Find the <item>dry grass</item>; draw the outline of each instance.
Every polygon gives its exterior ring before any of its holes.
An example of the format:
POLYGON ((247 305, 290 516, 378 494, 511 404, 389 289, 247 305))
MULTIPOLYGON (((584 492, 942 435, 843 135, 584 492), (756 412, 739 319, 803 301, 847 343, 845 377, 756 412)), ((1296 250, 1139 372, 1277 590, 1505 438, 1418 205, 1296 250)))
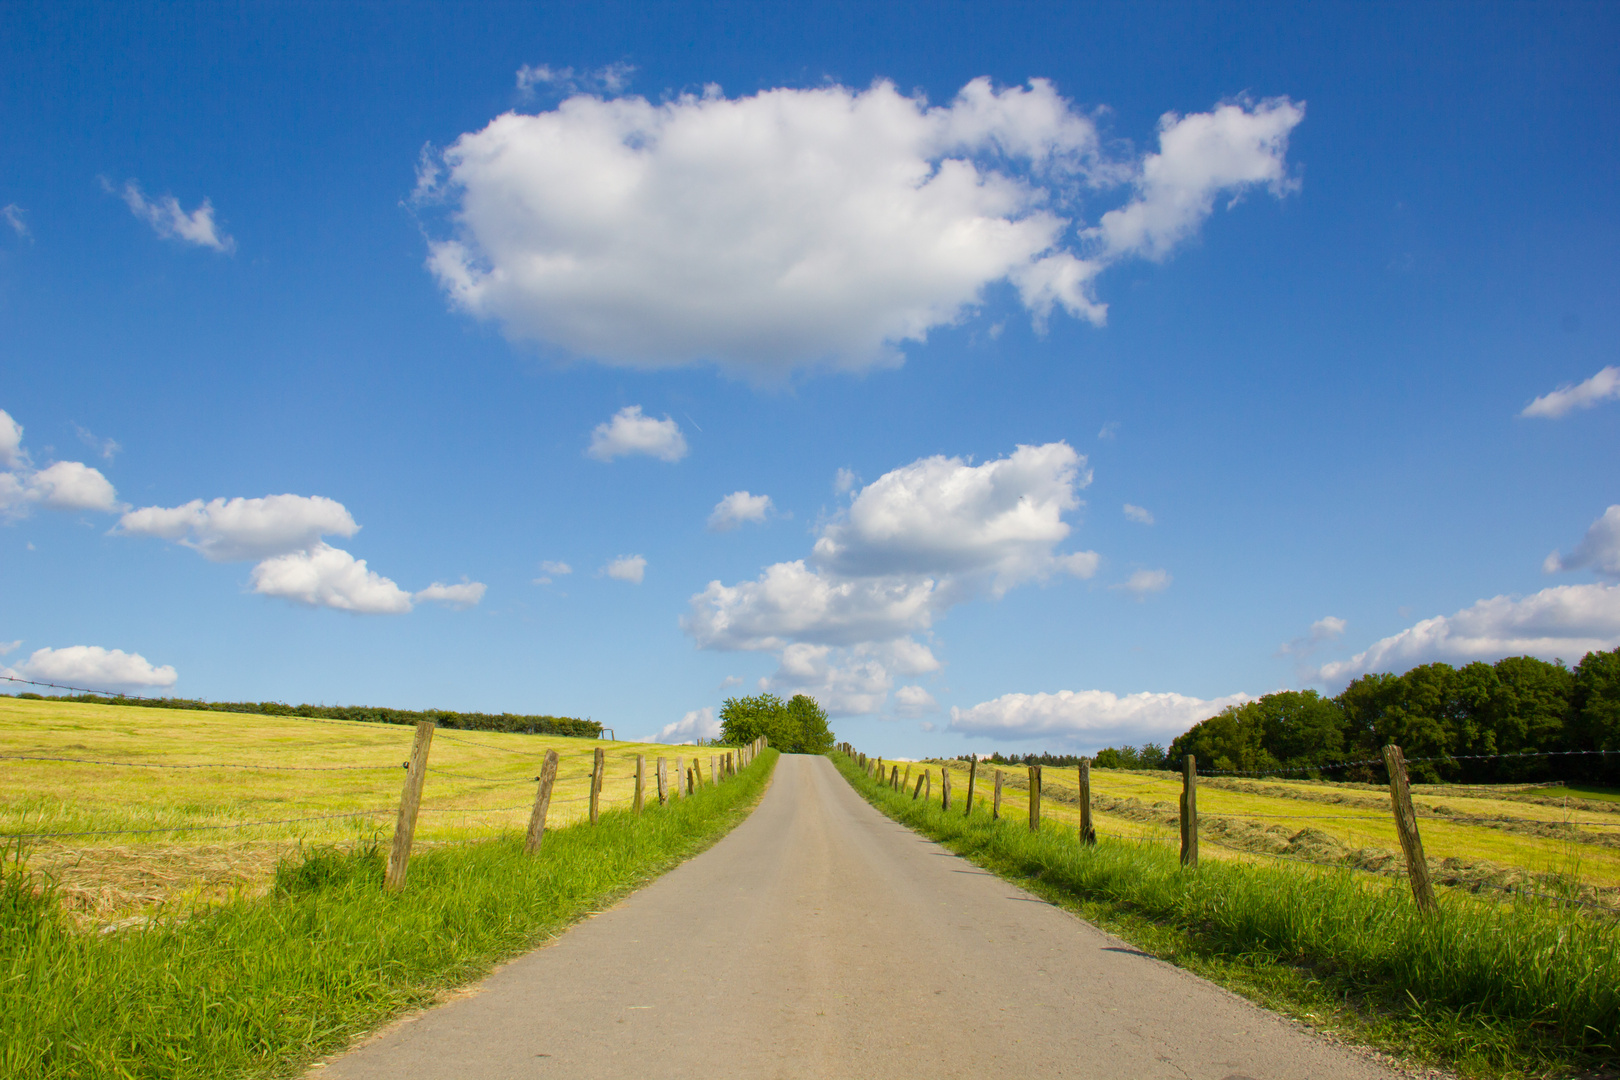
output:
MULTIPOLYGON (((104 923, 145 917, 160 908, 258 894, 266 888, 280 859, 302 847, 391 835, 413 733, 409 726, 0 698, 0 833, 105 833, 27 840, 30 866, 57 876, 70 909, 83 921, 104 923), (93 759, 129 765, 16 760, 17 756, 93 759), (131 767, 222 763, 234 767, 189 769, 131 767), (266 821, 287 822, 241 829, 214 827, 266 821)), ((440 730, 435 737, 416 836, 419 847, 525 829, 543 754, 554 748, 562 759, 547 823, 562 826, 588 816, 588 779, 595 747, 606 749, 603 810, 633 802, 635 755, 647 755, 649 798, 655 798, 655 758, 699 755, 707 779, 710 753, 700 749, 536 735, 440 730)))
MULTIPOLYGON (((1589 800, 1568 804, 1522 784, 1501 788, 1413 785, 1425 851, 1440 881, 1469 888, 1487 884, 1569 890, 1610 905, 1620 905, 1620 804, 1589 800)), ((1403 867, 1386 788, 1305 781, 1240 781, 1204 779, 1199 786, 1200 853, 1207 858, 1252 862, 1281 857, 1395 873, 1403 867)), ((1165 844, 1178 843, 1179 774, 1093 769, 1094 825, 1100 835, 1165 844)), ((1047 767, 1043 773, 1043 816, 1070 825, 1079 824, 1077 769, 1047 767)), ((1025 820, 1028 812, 1027 771, 1024 766, 1004 766, 1003 815, 1025 820)), ((931 762, 934 800, 939 800, 941 765, 951 768, 953 802, 959 806, 966 793, 967 767, 963 762, 931 762)), ((990 803, 995 766, 981 764, 975 799, 990 803)), ((919 765, 911 765, 913 784, 919 765)))

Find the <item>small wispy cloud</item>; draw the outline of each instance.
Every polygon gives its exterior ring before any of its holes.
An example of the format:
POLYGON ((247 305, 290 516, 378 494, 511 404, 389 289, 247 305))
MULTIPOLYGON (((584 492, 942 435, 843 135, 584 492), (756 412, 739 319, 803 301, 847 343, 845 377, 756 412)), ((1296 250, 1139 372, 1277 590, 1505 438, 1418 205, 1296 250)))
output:
POLYGON ((1155 524, 1155 519, 1153 514, 1145 508, 1133 504, 1125 503, 1123 509, 1124 516, 1129 520, 1140 524, 1149 525, 1155 524))
POLYGON ((1315 651, 1323 642, 1337 639, 1342 635, 1347 626, 1346 620, 1333 616, 1326 616, 1311 624, 1308 634, 1291 640, 1280 646, 1277 651, 1278 656, 1304 657, 1315 651))
POLYGON ((32 240, 32 235, 23 215, 27 212, 15 204, 9 204, 0 209, 0 215, 18 236, 24 239, 32 240))
POLYGON ((1139 600, 1145 599, 1148 595, 1164 591, 1172 582, 1171 574, 1162 569, 1141 569, 1132 573, 1126 581, 1112 586, 1113 589, 1130 592, 1139 600))
POLYGON ((676 422, 667 416, 662 421, 645 416, 640 405, 631 405, 620 409, 610 420, 596 425, 586 455, 602 462, 610 462, 619 457, 635 455, 647 455, 669 463, 677 462, 688 453, 688 445, 676 422))
POLYGON ((708 527, 711 531, 720 532, 733 530, 745 522, 763 523, 773 508, 772 500, 766 495, 754 495, 745 490, 739 490, 723 498, 715 507, 708 520, 708 527))
POLYGON ((613 579, 639 585, 643 582, 647 561, 642 555, 630 555, 617 558, 603 567, 602 573, 613 579))
POLYGON ((549 65, 524 65, 516 72, 515 85, 520 94, 526 97, 534 96, 540 88, 549 88, 566 94, 583 93, 614 95, 622 93, 630 85, 630 78, 636 69, 633 65, 621 62, 607 65, 597 70, 576 72, 573 67, 553 67, 549 65))
POLYGON ((148 200, 136 180, 126 181, 122 188, 116 188, 103 177, 101 181, 104 190, 121 198, 134 216, 150 225, 159 236, 204 247, 226 254, 234 252, 236 246, 234 239, 222 232, 215 220, 215 211, 209 199, 205 198, 200 206, 188 214, 172 194, 148 200))
POLYGON ((1530 418, 1558 419, 1575 410, 1590 408, 1604 401, 1620 398, 1620 367, 1607 366, 1591 377, 1579 384, 1567 384, 1534 399, 1518 415, 1530 418))
POLYGON ((101 438, 76 423, 73 426, 80 441, 89 447, 97 451, 104 460, 111 462, 123 448, 117 441, 111 438, 101 438))
POLYGON ((554 576, 565 576, 573 573, 572 566, 566 562, 550 560, 543 560, 540 564, 542 575, 534 579, 534 583, 540 585, 551 584, 554 576))

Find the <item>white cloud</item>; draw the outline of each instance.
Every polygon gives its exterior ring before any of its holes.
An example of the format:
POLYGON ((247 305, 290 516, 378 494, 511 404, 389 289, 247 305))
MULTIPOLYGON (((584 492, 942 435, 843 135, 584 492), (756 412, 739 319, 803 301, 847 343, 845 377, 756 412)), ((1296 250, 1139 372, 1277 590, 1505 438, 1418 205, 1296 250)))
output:
POLYGON ((0 656, 5 656, 16 650, 23 642, 22 638, 9 642, 0 642, 0 656))
POLYGON ((217 228, 211 203, 206 197, 200 206, 190 213, 184 212, 175 196, 166 195, 154 200, 147 199, 136 181, 130 180, 117 192, 110 184, 103 179, 103 185, 108 192, 118 194, 136 217, 148 223, 160 237, 175 239, 223 253, 235 251, 235 241, 217 228))
POLYGON ((739 490, 723 498, 715 507, 708 520, 708 529, 716 532, 733 530, 745 522, 763 522, 773 507, 771 497, 764 495, 754 495, 745 490, 739 490))
POLYGON ((1140 600, 1151 594, 1163 591, 1170 585, 1172 579, 1168 572, 1162 569, 1152 570, 1139 568, 1124 582, 1109 587, 1130 592, 1140 600))
POLYGON ((178 680, 174 666, 155 667, 138 653, 126 653, 119 649, 108 650, 99 646, 72 646, 60 649, 42 648, 35 651, 15 669, 17 676, 25 679, 76 686, 92 690, 105 689, 113 690, 172 686, 178 680))
POLYGON ((715 718, 715 713, 713 707, 705 707, 686 712, 681 720, 665 725, 653 741, 665 743, 676 743, 689 744, 701 739, 717 739, 721 733, 721 725, 715 718))
POLYGON ((1145 508, 1127 503, 1123 507, 1124 516, 1129 520, 1140 524, 1149 525, 1155 524, 1155 519, 1153 514, 1145 508))
POLYGON ((630 77, 636 69, 631 65, 622 62, 608 65, 595 71, 576 72, 572 67, 554 68, 548 65, 523 65, 516 74, 516 88, 523 95, 532 97, 537 87, 545 86, 569 93, 592 92, 620 93, 628 86, 630 77))
POLYGON ((1099 429, 1097 437, 1099 440, 1110 441, 1115 439, 1120 428, 1120 423, 1116 421, 1111 421, 1106 423, 1099 429))
POLYGON ((859 485, 859 477, 852 470, 840 467, 835 474, 834 485, 835 494, 845 495, 859 485))
POLYGON ((1282 656, 1290 655, 1301 657, 1311 654, 1323 642, 1340 638, 1347 626, 1346 620, 1333 616, 1326 616, 1310 624, 1309 635, 1290 640, 1279 647, 1277 655, 1282 656))
POLYGON ((22 216, 27 212, 15 204, 9 204, 0 209, 0 215, 18 236, 25 239, 31 239, 31 232, 22 216))
POLYGON ((639 585, 643 582, 647 561, 642 555, 622 556, 610 562, 601 571, 613 579, 639 585))
POLYGON ((114 487, 101 472, 80 462, 61 461, 33 474, 27 479, 28 497, 55 509, 113 512, 120 508, 114 487))
POLYGON ((745 680, 739 676, 726 676, 720 684, 719 689, 724 690, 734 686, 741 685, 745 680))
POLYGON ((692 598, 681 628, 703 649, 777 651, 780 669, 763 683, 769 689, 806 691, 838 714, 878 711, 897 675, 912 676, 940 669, 932 651, 909 636, 927 629, 951 607, 980 595, 997 596, 1018 584, 1062 574, 1090 577, 1099 560, 1095 552, 1059 553, 1056 549, 1071 531, 1061 514, 1080 505, 1076 490, 1091 480, 1084 458, 1062 442, 1041 446, 1021 446, 1011 456, 976 466, 957 458, 930 457, 889 472, 858 493, 847 508, 822 527, 811 558, 767 566, 756 580, 727 585, 717 580, 692 598))
POLYGON ((1090 484, 1092 476, 1085 459, 1063 441, 1039 446, 1019 446, 1011 456, 974 466, 959 458, 929 457, 892 471, 861 491, 841 517, 824 527, 813 551, 817 564, 842 576, 920 574, 980 576, 992 579, 994 593, 1060 571, 1088 578, 1096 569, 1095 553, 1059 556, 1053 550, 1071 531, 1061 514, 1081 505, 1075 491, 1090 484))
POLYGON ((1542 566, 1546 572, 1569 571, 1589 568, 1601 576, 1615 578, 1620 577, 1620 505, 1611 505, 1590 527, 1580 543, 1565 557, 1555 551, 1549 555, 1542 566))
POLYGON ((1620 398, 1620 367, 1606 366, 1595 375, 1578 384, 1562 386, 1535 399, 1521 411, 1520 416, 1557 419, 1576 409, 1590 408, 1604 401, 1620 398))
POLYGON ((899 688, 895 693, 895 714, 900 717, 915 718, 938 711, 938 704, 932 694, 920 685, 907 685, 899 688))
MULTIPOLYGON (((860 91, 841 86, 770 90, 730 100, 715 86, 656 104, 600 83, 607 96, 579 93, 536 115, 508 113, 461 137, 419 173, 419 188, 453 202, 453 236, 430 244, 429 266, 456 307, 500 323, 508 334, 614 364, 646 369, 709 362, 764 380, 815 365, 855 370, 899 362, 898 345, 965 318, 995 282, 1011 282, 1038 323, 1056 307, 1099 324, 1106 314, 1090 288, 1108 260, 1139 252, 1161 257, 1210 213, 1216 195, 1262 183, 1284 191, 1281 154, 1302 110, 1286 102, 1227 107, 1161 124, 1161 152, 1143 161, 1133 203, 1082 239, 1076 199, 1130 179, 1136 167, 1106 160, 1093 119, 1073 108, 1045 79, 999 90, 979 77, 942 108, 901 94, 886 80, 860 91)), ((519 73, 519 89, 569 85, 573 72, 536 66, 519 73)))
POLYGON ((562 576, 571 574, 574 570, 568 563, 559 561, 543 560, 540 565, 543 572, 542 576, 535 578, 533 583, 541 585, 551 584, 553 575, 562 576))
POLYGON ((268 558, 254 567, 250 578, 253 591, 264 595, 280 597, 312 607, 328 607, 360 614, 402 614, 411 610, 413 597, 391 580, 367 569, 366 561, 323 543, 316 543, 310 548, 268 558))
POLYGON ((73 424, 75 430, 81 442, 98 452, 105 461, 111 462, 123 448, 114 438, 100 438, 78 424, 73 424))
POLYGON ((9 468, 28 465, 28 458, 21 448, 23 429, 5 410, 0 410, 0 465, 9 468))
POLYGON ((1561 657, 1575 660, 1590 651, 1620 648, 1620 585, 1589 584, 1549 588, 1521 599, 1504 595, 1480 601, 1454 615, 1430 618, 1381 641, 1350 659, 1323 665, 1316 674, 1319 681, 1338 686, 1366 673, 1384 671, 1399 673, 1421 664, 1439 661, 1457 664, 1479 661, 1491 662, 1509 656, 1528 655, 1550 660, 1561 657))
POLYGON ((124 513, 117 528, 124 533, 163 538, 193 548, 211 561, 224 562, 255 560, 309 549, 327 535, 351 537, 361 528, 342 504, 325 497, 285 494, 254 498, 217 498, 205 504, 200 498, 174 508, 148 507, 124 513))
POLYGON ((1253 186, 1264 185, 1278 198, 1298 187, 1288 178, 1285 160, 1289 134, 1304 119, 1304 106, 1279 97, 1256 104, 1228 103, 1208 112, 1184 117, 1168 112, 1160 120, 1158 153, 1146 156, 1136 182, 1136 195, 1128 205, 1104 214, 1094 231, 1108 256, 1138 255, 1154 259, 1163 259, 1176 245, 1189 238, 1212 212, 1216 196, 1231 193, 1236 197, 1253 186))
POLYGON ((609 421, 597 425, 593 430, 591 443, 587 451, 588 456, 607 463, 618 457, 640 454, 651 456, 670 463, 680 460, 689 450, 677 423, 667 416, 662 421, 643 416, 640 405, 622 407, 609 421))
POLYGON ((968 708, 952 707, 948 729, 967 735, 1014 741, 1041 740, 1047 745, 1089 750, 1112 744, 1137 744, 1147 741, 1166 742, 1230 705, 1251 700, 1245 693, 1206 700, 1180 694, 1144 692, 1120 696, 1103 690, 1065 691, 1054 693, 1012 693, 968 708))
POLYGON ((415 602, 436 602, 458 610, 463 610, 477 605, 485 594, 487 587, 484 583, 464 581, 458 584, 447 584, 435 582, 414 594, 412 598, 415 602))

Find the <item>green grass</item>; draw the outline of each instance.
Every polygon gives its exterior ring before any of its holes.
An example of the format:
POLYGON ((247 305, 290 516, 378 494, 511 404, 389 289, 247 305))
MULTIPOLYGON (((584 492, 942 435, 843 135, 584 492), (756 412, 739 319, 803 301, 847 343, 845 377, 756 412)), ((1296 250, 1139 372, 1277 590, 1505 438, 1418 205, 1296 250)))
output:
POLYGON ((853 786, 883 812, 981 865, 1075 911, 1143 948, 1292 1015, 1382 1048, 1479 1077, 1558 1075, 1616 1059, 1620 1017, 1620 923, 1529 901, 1503 905, 1447 894, 1439 919, 1425 919, 1417 912, 1407 889, 1346 870, 1206 861, 1195 872, 1181 868, 1176 850, 1169 845, 1106 839, 1090 849, 1078 843, 1074 829, 1049 822, 1032 834, 1023 815, 992 821, 982 800, 971 817, 952 811, 876 784, 846 757, 830 756, 853 786))
POLYGON ((114 933, 80 933, 63 915, 48 886, 11 864, 0 881, 0 1076, 36 1078, 198 1078, 288 1075, 405 1010, 431 1003, 439 993, 475 978, 713 843, 751 810, 768 782, 778 754, 768 751, 734 779, 661 807, 655 803, 639 818, 622 809, 604 813, 599 826, 575 825, 547 833, 539 857, 524 856, 520 835, 429 850, 412 858, 404 894, 382 892, 382 856, 375 846, 315 849, 283 863, 269 894, 114 933))

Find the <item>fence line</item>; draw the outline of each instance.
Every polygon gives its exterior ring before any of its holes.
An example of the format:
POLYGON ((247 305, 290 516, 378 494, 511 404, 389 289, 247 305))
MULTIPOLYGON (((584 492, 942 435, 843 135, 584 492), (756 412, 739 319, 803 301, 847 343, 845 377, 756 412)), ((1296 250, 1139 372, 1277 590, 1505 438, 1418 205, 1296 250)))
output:
POLYGON ((403 767, 399 765, 351 766, 300 766, 215 762, 186 764, 131 762, 32 755, 0 754, 0 760, 38 761, 143 768, 190 769, 212 768, 275 771, 391 771, 403 767))

